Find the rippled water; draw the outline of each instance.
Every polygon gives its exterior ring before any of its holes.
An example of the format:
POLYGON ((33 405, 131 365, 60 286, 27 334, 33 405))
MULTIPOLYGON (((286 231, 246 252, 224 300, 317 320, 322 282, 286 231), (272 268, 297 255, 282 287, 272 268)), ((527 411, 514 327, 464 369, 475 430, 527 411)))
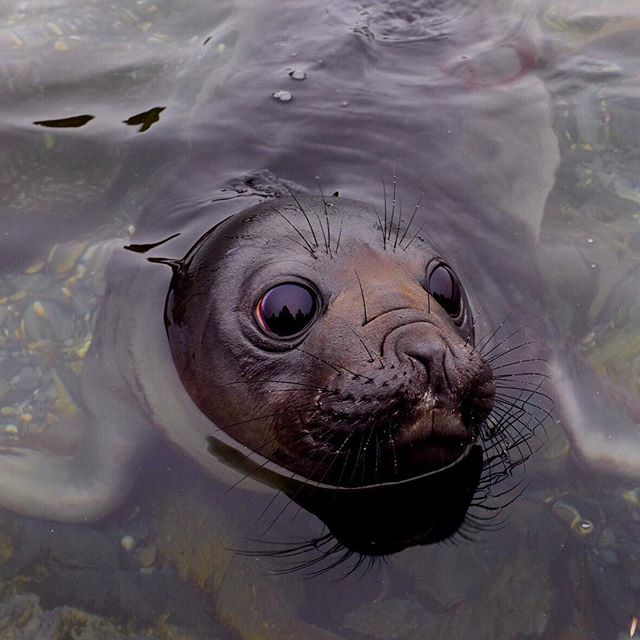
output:
MULTIPOLYGON (((81 390, 79 376, 93 336, 93 322, 105 295, 104 265, 126 242, 151 243, 181 233, 154 255, 179 258, 208 227, 283 185, 381 203, 396 178, 399 206, 410 212, 420 198, 425 230, 457 258, 463 282, 495 300, 513 296, 478 323, 492 328, 509 312, 516 329, 524 319, 558 327, 563 347, 588 359, 601 379, 584 378, 585 394, 602 392, 604 409, 626 407, 638 420, 639 355, 637 275, 640 244, 638 73, 640 11, 631 0, 538 3, 532 0, 350 2, 346 0, 257 2, 174 0, 4 2, 0 10, 0 207, 0 481, 4 504, 23 512, 21 495, 31 496, 46 519, 0 513, 0 636, 10 638, 376 638, 613 638, 633 636, 640 611, 640 498, 632 478, 578 466, 563 431, 552 420, 536 431, 535 454, 514 479, 519 488, 486 504, 501 511, 475 510, 476 524, 446 543, 413 547, 353 572, 354 557, 331 570, 333 557, 316 566, 279 575, 315 556, 256 557, 231 550, 279 549, 323 535, 318 519, 250 479, 229 491, 161 438, 150 439, 132 423, 130 449, 143 451, 133 462, 117 456, 108 463, 121 470, 120 504, 100 520, 61 524, 52 516, 83 498, 39 481, 47 474, 14 475, 8 453, 23 445, 48 452, 41 469, 72 450, 92 411, 97 422, 128 404, 126 388, 109 389, 98 372, 81 390), (542 286, 544 309, 529 304, 542 286), (526 279, 538 260, 541 279, 526 279), (318 567, 330 570, 305 581, 318 567)), ((169 269, 157 264, 133 278, 113 273, 106 294, 110 304, 99 348, 152 385, 168 385, 165 351, 125 365, 117 345, 124 344, 122 317, 144 317, 150 333, 160 329, 169 269)), ((182 432, 177 421, 168 438, 178 442, 182 432)), ((203 441, 198 461, 209 457, 203 441)))

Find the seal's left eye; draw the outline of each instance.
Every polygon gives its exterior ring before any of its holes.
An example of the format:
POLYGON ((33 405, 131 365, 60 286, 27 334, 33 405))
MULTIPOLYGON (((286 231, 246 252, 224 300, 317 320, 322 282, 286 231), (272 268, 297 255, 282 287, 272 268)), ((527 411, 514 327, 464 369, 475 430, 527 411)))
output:
POLYGON ((318 306, 317 294, 306 286, 296 283, 284 283, 269 289, 258 301, 255 312, 257 321, 261 329, 268 334, 286 338, 296 335, 309 325, 315 317, 318 306))
POLYGON ((427 290, 449 315, 455 318, 461 313, 462 300, 461 289, 458 279, 447 265, 440 263, 431 271, 428 277, 427 290))

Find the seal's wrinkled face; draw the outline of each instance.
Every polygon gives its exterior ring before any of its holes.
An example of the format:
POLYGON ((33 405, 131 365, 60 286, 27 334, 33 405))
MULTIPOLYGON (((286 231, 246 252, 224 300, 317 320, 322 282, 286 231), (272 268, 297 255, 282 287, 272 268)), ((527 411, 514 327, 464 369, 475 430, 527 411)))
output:
POLYGON ((202 237, 175 272, 167 302, 167 326, 173 357, 185 387, 200 409, 231 437, 288 470, 317 482, 347 487, 396 482, 440 469, 463 457, 492 408, 495 389, 491 370, 474 348, 473 318, 464 289, 454 270, 409 223, 386 220, 367 205, 339 198, 289 198, 265 203, 232 217, 202 237))

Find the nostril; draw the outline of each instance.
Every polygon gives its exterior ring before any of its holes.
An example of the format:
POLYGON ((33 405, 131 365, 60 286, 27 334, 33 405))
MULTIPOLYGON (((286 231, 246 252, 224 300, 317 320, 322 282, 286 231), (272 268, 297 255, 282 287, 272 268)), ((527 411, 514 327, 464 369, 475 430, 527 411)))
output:
POLYGON ((410 360, 417 364, 417 366, 423 368, 426 372, 428 377, 430 372, 430 363, 429 358, 420 355, 410 354, 406 354, 410 360))
POLYGON ((446 354, 445 348, 438 345, 425 345, 410 350, 405 353, 409 358, 423 368, 426 373, 427 383, 432 390, 437 393, 448 392, 452 391, 451 385, 447 371, 446 354))

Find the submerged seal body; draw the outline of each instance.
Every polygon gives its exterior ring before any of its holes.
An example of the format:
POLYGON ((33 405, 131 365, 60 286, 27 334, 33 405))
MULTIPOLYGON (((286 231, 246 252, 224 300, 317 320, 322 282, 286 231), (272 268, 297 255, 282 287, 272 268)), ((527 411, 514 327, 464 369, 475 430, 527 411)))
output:
MULTIPOLYGON (((340 197, 311 197, 291 194, 246 208, 242 197, 213 206, 187 234, 153 252, 183 252, 183 259, 169 259, 118 250, 108 267, 108 287, 82 377, 83 430, 74 449, 61 454, 41 448, 16 447, 3 458, 3 504, 23 513, 73 521, 97 518, 111 511, 127 494, 135 466, 153 438, 154 425, 187 454, 226 483, 241 481, 250 486, 259 475, 221 465, 217 443, 272 474, 267 483, 277 486, 313 487, 330 491, 335 505, 335 491, 351 492, 351 503, 364 504, 362 490, 396 487, 468 465, 482 443, 494 446, 510 423, 504 409, 495 410, 496 379, 476 335, 494 326, 484 315, 482 300, 468 284, 470 261, 450 260, 430 238, 417 214, 402 218, 393 204, 384 209, 340 197)), ((479 478, 475 462, 471 474, 458 486, 468 503, 479 478)), ((464 508, 451 517, 459 523, 464 508)))
POLYGON ((468 236, 441 234, 445 222, 436 210, 401 216, 394 204, 374 206, 336 196, 328 198, 290 195, 247 206, 243 196, 213 203, 183 235, 152 252, 184 256, 172 258, 117 251, 108 268, 108 287, 82 377, 82 432, 71 452, 16 446, 2 451, 2 504, 21 513, 71 521, 94 519, 107 514, 126 497, 137 463, 154 438, 154 424, 174 444, 227 485, 239 482, 254 488, 264 482, 277 487, 339 528, 349 515, 361 528, 342 537, 368 553, 371 540, 362 543, 363 528, 382 527, 387 551, 448 536, 461 521, 486 464, 497 478, 529 455, 527 441, 549 414, 540 380, 553 373, 556 407, 579 457, 606 471, 638 473, 633 421, 606 444, 598 440, 597 406, 580 391, 579 380, 587 380, 589 392, 597 383, 587 367, 565 349, 543 309, 543 297, 530 262, 496 248, 503 240, 494 229, 495 244, 476 241, 483 228, 469 230, 468 236), (407 518, 399 538, 384 528, 410 511, 393 490, 415 483, 406 495, 439 496, 430 514, 407 518), (462 506, 451 511, 446 491, 453 486, 462 506), (371 511, 371 490, 385 490, 384 499, 371 511), (511 327, 505 321, 513 308, 527 309, 511 327), (475 249, 469 254, 451 251, 467 242, 475 249), (582 376, 569 367, 583 366, 582 376))

